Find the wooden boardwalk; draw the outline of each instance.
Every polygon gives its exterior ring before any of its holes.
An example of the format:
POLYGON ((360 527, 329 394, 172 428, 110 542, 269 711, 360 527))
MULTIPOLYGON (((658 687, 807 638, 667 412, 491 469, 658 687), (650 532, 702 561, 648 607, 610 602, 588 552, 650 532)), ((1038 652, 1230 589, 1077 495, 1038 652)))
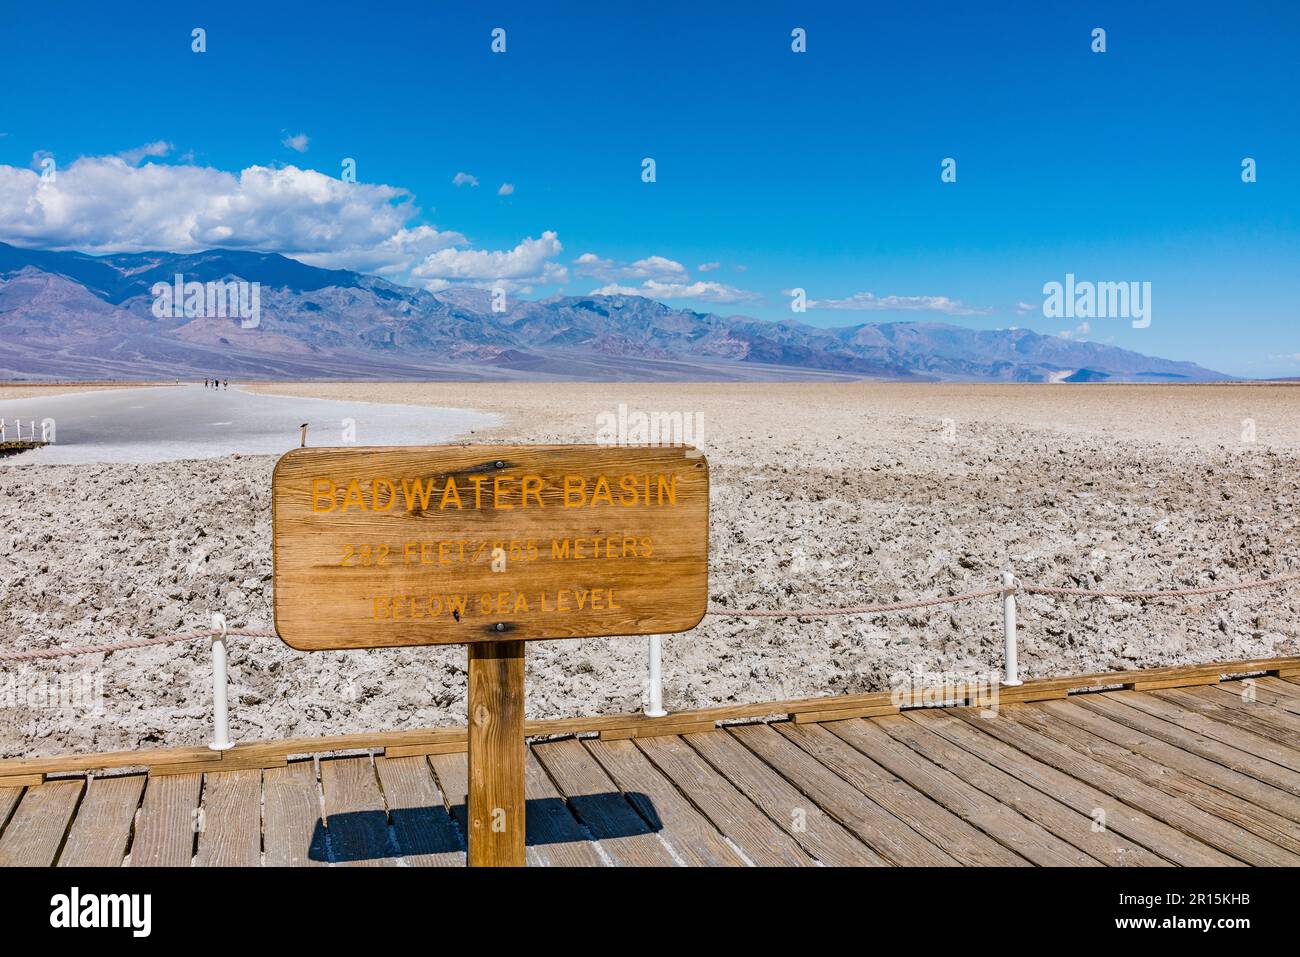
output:
MULTIPOLYGON (((527 756, 527 852, 530 865, 778 866, 915 865, 1300 865, 1300 677, 1264 676, 1190 687, 1105 691, 999 706, 995 718, 974 707, 914 708, 880 716, 756 723, 623 739, 571 738, 531 743, 527 756)), ((308 758, 273 767, 218 771, 51 776, 39 784, 0 788, 0 865, 463 866, 467 756, 462 752, 392 757, 379 753, 308 758)))

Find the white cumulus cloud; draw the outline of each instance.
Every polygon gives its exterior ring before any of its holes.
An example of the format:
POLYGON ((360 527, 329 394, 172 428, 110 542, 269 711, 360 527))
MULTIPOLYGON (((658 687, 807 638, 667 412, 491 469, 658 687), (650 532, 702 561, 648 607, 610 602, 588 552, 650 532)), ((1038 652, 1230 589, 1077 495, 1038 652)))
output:
POLYGON ((457 248, 443 249, 428 256, 411 271, 411 277, 425 281, 426 288, 435 290, 456 282, 478 285, 501 285, 521 291, 527 290, 534 285, 546 285, 564 282, 567 278, 567 268, 552 261, 563 249, 555 231, 546 231, 538 238, 525 238, 512 249, 495 251, 457 248))
POLYGON ((627 280, 669 280, 680 281, 688 278, 688 271, 682 263, 655 254, 629 263, 601 257, 593 253, 584 253, 573 261, 575 273, 585 277, 608 281, 627 280))
POLYGON ((593 290, 591 295, 622 295, 639 296, 660 300, 673 300, 686 299, 716 303, 733 303, 757 300, 761 297, 754 293, 716 282, 698 280, 691 282, 667 282, 651 279, 638 286, 628 286, 612 283, 593 290))
POLYGON ((515 190, 515 186, 510 183, 503 183, 498 190, 498 196, 505 196, 512 195, 515 190))
POLYGON ((166 157, 174 148, 171 143, 160 140, 131 149, 118 154, 129 166, 137 166, 142 159, 149 157, 166 157))
POLYGON ((282 141, 282 145, 299 153, 305 153, 309 147, 310 140, 307 134, 302 133, 291 135, 286 135, 282 141))
POLYGON ((965 316, 986 315, 991 313, 992 309, 976 307, 942 296, 898 296, 894 295, 879 297, 869 292, 859 292, 845 299, 807 300, 807 308, 838 310, 874 311, 890 310, 936 312, 948 315, 965 316))
POLYGON ((454 185, 458 187, 466 185, 473 187, 479 186, 479 180, 473 175, 463 172, 457 172, 452 181, 454 185))

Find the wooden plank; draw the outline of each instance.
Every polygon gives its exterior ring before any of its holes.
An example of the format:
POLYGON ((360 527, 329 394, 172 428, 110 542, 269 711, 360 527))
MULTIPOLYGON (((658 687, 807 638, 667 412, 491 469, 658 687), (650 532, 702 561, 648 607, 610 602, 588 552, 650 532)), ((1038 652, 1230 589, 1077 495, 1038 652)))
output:
POLYGON ((199 830, 196 866, 233 867, 255 867, 261 863, 261 790, 262 770, 241 770, 206 774, 199 830))
POLYGON ((958 711, 905 711, 905 716, 1036 788, 1096 820, 1099 811, 1104 815, 1104 826, 1181 866, 1241 866, 1241 862, 1190 837, 1181 831, 1080 779, 1072 777, 983 731, 981 725, 997 720, 990 718, 967 722, 958 717, 958 711))
POLYGON ((44 783, 46 775, 38 773, 33 774, 11 775, 0 777, 0 789, 21 789, 25 787, 33 787, 44 783))
POLYGON ((1190 689, 1183 693, 1214 707, 1225 707, 1251 722, 1273 729, 1283 743, 1300 743, 1300 715, 1285 708, 1277 708, 1258 700, 1258 687, 1256 687, 1256 696, 1253 700, 1242 695, 1241 691, 1224 693, 1219 687, 1190 689))
POLYGON ((1218 694, 1209 699, 1204 692, 1180 690, 1169 690, 1152 693, 1158 698, 1185 710, 1194 712, 1219 723, 1231 725, 1284 746, 1295 754, 1286 765, 1294 770, 1300 770, 1300 752, 1294 747, 1300 740, 1300 732, 1285 726, 1283 720, 1284 714, 1276 712, 1266 715, 1228 703, 1220 703, 1218 694))
POLYGON ((715 729, 715 724, 710 721, 673 724, 660 724, 600 731, 599 736, 601 740, 625 740, 663 736, 677 736, 682 734, 705 733, 715 729))
POLYGON ((602 866, 606 864, 590 834, 577 819, 530 749, 525 758, 527 812, 526 817, 528 863, 533 866, 573 867, 578 866, 602 866))
POLYGON ((127 767, 148 767, 175 764, 216 763, 220 761, 221 753, 202 747, 111 752, 95 754, 12 759, 0 761, 0 776, 25 774, 54 773, 116 769, 127 767))
MULTIPOLYGON (((839 723, 817 729, 819 734, 829 735, 866 756, 876 765, 897 776, 977 830, 982 839, 998 842, 1009 864, 1021 864, 1027 861, 1043 866, 1101 866, 1098 861, 1017 810, 994 799, 907 745, 898 742, 871 719, 839 723)), ((972 848, 970 859, 973 864, 989 858, 989 850, 981 844, 972 848)), ((945 850, 962 861, 955 844, 944 844, 945 850)))
POLYGON ((402 858, 408 866, 465 866, 464 842, 447 809, 427 761, 423 757, 389 758, 378 757, 375 763, 391 822, 402 858))
MULTIPOLYGON (((1197 733, 1222 742, 1256 757, 1265 759, 1293 772, 1300 771, 1300 751, 1280 744, 1275 741, 1243 729, 1236 725, 1211 718, 1197 711, 1187 709, 1174 702, 1152 695, 1133 694, 1124 696, 1114 695, 1115 699, 1123 704, 1197 733)), ((1106 693, 1105 697, 1112 697, 1112 693, 1106 693)))
POLYGON ((1088 694, 1075 697, 1072 702, 1083 708, 1137 731, 1148 737, 1167 742, 1188 752, 1199 755, 1215 763, 1290 793, 1300 793, 1300 772, 1293 771, 1203 734, 1189 727, 1184 727, 1132 706, 1126 697, 1088 694))
POLYGON ((652 826, 641 816, 579 740, 570 739, 534 744, 532 750, 579 819, 615 863, 630 866, 669 866, 676 863, 667 845, 652 826))
MULTIPOLYGON (((1275 676, 1263 676, 1255 680, 1258 687, 1269 689, 1272 694, 1293 704, 1300 704, 1300 685, 1275 676)), ((1231 687, 1230 684, 1223 687, 1231 687)))
POLYGON ((461 753, 467 752, 468 742, 467 740, 452 742, 409 745, 403 746, 389 746, 384 749, 384 756, 388 758, 399 758, 415 756, 424 756, 440 754, 461 753))
POLYGON ((889 862, 877 854, 729 734, 706 733, 687 737, 682 740, 689 745, 815 859, 828 866, 888 866, 889 862))
POLYGON ((1190 687, 1206 685, 1217 685, 1221 679, 1217 674, 1195 676, 1169 677, 1146 680, 1141 679, 1125 683, 1124 688, 1131 691, 1147 691, 1173 688, 1190 687))
POLYGON ((468 802, 468 866, 526 866, 526 852, 524 760, 525 743, 523 729, 525 690, 524 685, 525 645, 521 640, 472 643, 468 649, 468 708, 469 720, 468 757, 469 783, 468 802))
POLYGON ((1249 678, 1218 685, 1215 690, 1224 696, 1221 700, 1243 707, 1258 705, 1280 709, 1291 715, 1300 715, 1300 697, 1278 691, 1275 686, 1267 683, 1272 681, 1283 687, 1289 687, 1278 679, 1265 677, 1260 679, 1249 678))
POLYGON ((200 762, 189 764, 169 764, 152 767, 149 773, 156 777, 194 773, 228 773, 240 771, 255 771, 286 766, 287 758, 283 756, 272 756, 260 753, 247 753, 237 757, 233 757, 216 763, 200 762))
POLYGON ((834 817, 880 855, 896 864, 905 865, 956 866, 957 861, 778 732, 768 725, 731 726, 727 730, 829 814, 834 817))
POLYGON ((670 844, 681 861, 694 866, 743 866, 746 862, 727 842, 719 832, 646 757, 631 741, 596 741, 586 741, 587 748, 645 819, 653 823, 659 821, 659 835, 670 844))
POLYGON ((130 852, 130 866, 173 867, 187 867, 191 865, 196 841, 199 803, 202 785, 202 774, 159 776, 149 775, 135 827, 135 833, 130 852))
POLYGON ((833 709, 814 711, 796 712, 790 715, 792 721, 797 724, 826 722, 893 714, 897 714, 901 709, 895 705, 884 705, 880 706, 870 706, 842 709, 833 709))
MULTIPOLYGON (((988 824, 999 824, 994 809, 1001 806, 871 727, 868 720, 858 719, 846 722, 833 722, 836 733, 821 725, 798 726, 785 722, 773 725, 783 735, 962 864, 977 866, 1028 866, 1028 859, 968 822, 972 816, 988 824), (878 760, 881 756, 895 765, 887 769, 878 760), (866 747, 872 748, 873 755, 863 753, 866 747)), ((1013 811, 1012 827, 1019 826, 1025 834, 1041 829, 1013 811)), ((1068 854, 1056 854, 1054 864, 1069 856, 1075 864, 1087 857, 1067 844, 1068 854)), ((1045 854, 1050 836, 1043 832, 1040 842, 1045 854)))
POLYGON ((1169 862, 1109 829, 1095 827, 1091 817, 1050 795, 1044 793, 908 718, 902 715, 873 720, 871 724, 930 760, 1007 806, 1013 808, 1051 833, 1077 847, 1094 860, 1110 866, 1171 866, 1169 862))
POLYGON ((370 757, 321 759, 320 770, 326 825, 326 835, 331 862, 339 865, 358 866, 395 866, 397 862, 389 837, 388 820, 370 757))
POLYGON ((59 858, 59 866, 96 867, 121 867, 125 858, 130 840, 132 827, 145 785, 146 774, 132 774, 110 777, 92 778, 74 820, 63 852, 59 858))
POLYGON ((462 752, 428 756, 427 760, 435 775, 435 782, 439 788, 448 811, 459 829, 462 846, 468 833, 467 805, 468 785, 468 771, 467 754, 462 752))
MULTIPOLYGON (((1239 826, 1227 822, 1181 798, 1150 786, 1040 732, 1030 728, 1010 716, 1015 709, 1032 707, 1025 705, 1000 707, 997 718, 981 721, 980 730, 999 738, 1038 760, 1082 780, 1090 781, 1131 806, 1136 807, 1203 843, 1245 863, 1269 865, 1287 861, 1291 856, 1239 826)), ((969 723, 977 719, 958 709, 953 715, 969 723)))
POLYGON ((266 865, 276 867, 327 866, 328 852, 315 761, 307 759, 293 762, 282 768, 267 769, 263 773, 263 822, 266 865))
POLYGON ((16 787, 0 789, 0 835, 2 835, 14 811, 21 800, 23 788, 16 787))
POLYGON ((39 786, 26 789, 18 806, 0 838, 0 867, 19 866, 47 867, 54 864, 62 848, 85 785, 84 779, 49 781, 39 786))
POLYGON ((658 770, 724 835, 741 850, 749 861, 758 866, 811 866, 814 862, 787 833, 775 824, 751 801, 707 762, 683 738, 658 736, 637 740, 637 746, 658 770))
POLYGON ((1173 769, 1292 821, 1300 821, 1300 793, 1280 789, 1164 740, 1154 739, 1148 734, 1094 712, 1074 702, 1054 703, 1046 708, 1047 712, 1060 718, 1072 727, 1104 739, 1136 755, 1141 755, 1162 766, 1173 769))
POLYGON ((1187 755, 1174 749, 1165 753, 1172 763, 1162 765, 1071 724, 1070 719, 1038 709, 1033 712, 1018 709, 1011 712, 1011 718, 1065 745, 1084 751, 1093 758, 1133 780, 1180 799, 1222 821, 1249 832, 1239 843, 1233 854, 1253 864, 1300 866, 1300 824, 1200 780, 1185 772, 1187 755))
POLYGON ((299 448, 279 458, 271 480, 275 626, 284 642, 302 650, 332 649, 673 633, 693 629, 706 613, 709 469, 703 453, 684 446, 492 446, 450 445, 394 448, 299 448), (496 542, 502 542, 504 569, 492 553, 496 542))
MULTIPOLYGON (((1232 853, 1250 863, 1273 863, 1300 866, 1300 825, 1283 816, 1197 778, 1190 770, 1194 757, 1176 748, 1167 748, 1161 753, 1166 762, 1159 762, 1121 746, 1086 728, 1072 724, 1074 714, 1061 715, 1038 709, 1032 712, 1014 709, 1009 715, 1012 720, 1068 747, 1085 752, 1093 759, 1114 769, 1131 780, 1186 801, 1190 805, 1251 834, 1240 840, 1240 850, 1232 853)), ((1262 792, 1266 786, 1250 781, 1262 792)), ((1086 714, 1078 720, 1098 719, 1086 714)))

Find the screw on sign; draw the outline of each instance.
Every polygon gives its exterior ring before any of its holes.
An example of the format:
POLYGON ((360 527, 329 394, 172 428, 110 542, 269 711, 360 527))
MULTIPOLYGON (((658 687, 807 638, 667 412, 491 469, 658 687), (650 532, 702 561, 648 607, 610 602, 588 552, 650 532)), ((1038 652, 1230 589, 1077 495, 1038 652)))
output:
POLYGON ((296 449, 279 459, 273 477, 274 626, 281 639, 298 650, 356 649, 443 644, 468 645, 470 865, 524 865, 524 650, 526 640, 672 633, 693 629, 708 607, 708 465, 702 453, 691 447, 471 446, 296 449))

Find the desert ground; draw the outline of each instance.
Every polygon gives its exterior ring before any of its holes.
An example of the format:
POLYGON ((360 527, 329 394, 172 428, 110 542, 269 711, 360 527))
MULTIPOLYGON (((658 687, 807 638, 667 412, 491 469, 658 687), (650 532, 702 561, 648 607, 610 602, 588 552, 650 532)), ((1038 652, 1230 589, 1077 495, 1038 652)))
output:
MULTIPOLYGON (((474 441, 594 442, 600 416, 619 410, 689 414, 693 440, 709 457, 711 473, 711 599, 721 609, 854 605, 933 596, 991 586, 1006 564, 1026 583, 1128 589, 1217 584, 1300 572, 1300 385, 1151 386, 1069 385, 300 383, 243 386, 252 390, 336 399, 456 407, 498 413, 502 422, 474 441)), ((271 624, 270 455, 144 465, 14 465, 0 470, 0 648, 23 649, 100 643, 202 629, 217 610, 235 627, 265 629, 271 624)), ((755 620, 710 616, 696 630, 664 639, 665 698, 668 709, 888 689, 902 674, 989 671, 1002 666, 999 602, 981 601, 863 618, 755 620)), ((0 754, 17 756, 202 743, 210 738, 212 702, 206 641, 0 667, 0 754), (96 707, 50 703, 45 691, 87 680, 103 688, 96 707)), ((270 638, 232 640, 232 726, 238 740, 457 724, 465 721, 466 663, 463 647, 301 654, 270 638)), ((1025 677, 1300 653, 1300 587, 1233 595, 1147 602, 1021 596, 1020 663, 1025 677)), ((528 715, 539 718, 640 710, 645 697, 645 642, 637 637, 530 643, 528 651, 528 715)))

